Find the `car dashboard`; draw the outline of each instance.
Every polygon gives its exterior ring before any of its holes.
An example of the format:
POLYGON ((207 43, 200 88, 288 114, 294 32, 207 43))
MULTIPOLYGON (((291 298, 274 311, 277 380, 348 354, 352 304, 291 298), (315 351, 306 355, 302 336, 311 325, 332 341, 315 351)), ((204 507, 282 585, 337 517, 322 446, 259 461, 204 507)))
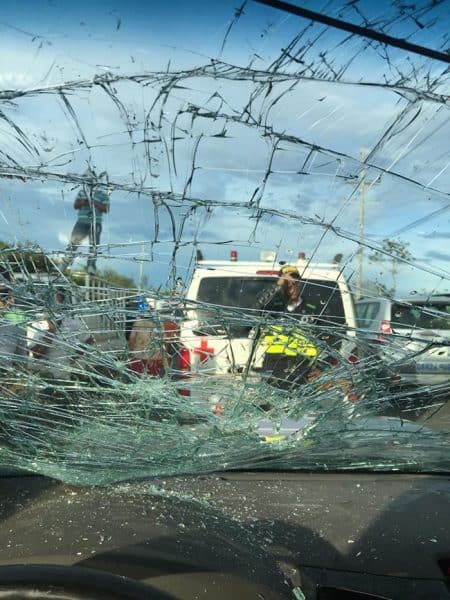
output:
POLYGON ((43 477, 26 475, 6 476, 1 479, 1 531, 0 592, 21 584, 42 592, 46 598, 260 598, 304 598, 317 600, 412 599, 449 598, 450 540, 450 482, 448 476, 381 473, 227 472, 200 476, 183 476, 119 484, 107 487, 73 487, 43 477))

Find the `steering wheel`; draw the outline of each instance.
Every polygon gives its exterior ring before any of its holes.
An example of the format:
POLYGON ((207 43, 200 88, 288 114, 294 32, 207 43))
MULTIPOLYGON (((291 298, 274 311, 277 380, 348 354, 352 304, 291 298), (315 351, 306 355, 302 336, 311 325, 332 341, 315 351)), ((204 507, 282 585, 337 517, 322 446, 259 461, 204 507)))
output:
POLYGON ((40 600, 176 600, 174 596, 150 586, 128 578, 85 567, 31 564, 31 565, 0 566, 0 597, 5 600, 27 599, 40 600))

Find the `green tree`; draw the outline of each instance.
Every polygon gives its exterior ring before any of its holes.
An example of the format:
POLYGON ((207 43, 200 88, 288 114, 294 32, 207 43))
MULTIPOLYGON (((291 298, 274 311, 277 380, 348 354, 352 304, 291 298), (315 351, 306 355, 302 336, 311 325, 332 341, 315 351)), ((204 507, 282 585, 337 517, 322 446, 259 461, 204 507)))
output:
POLYGON ((409 243, 401 240, 392 240, 385 238, 382 243, 380 251, 376 251, 369 256, 369 261, 376 263, 391 262, 390 268, 392 281, 392 287, 388 288, 385 283, 376 283, 382 294, 389 296, 395 296, 397 288, 397 282, 399 263, 403 261, 410 261, 414 258, 408 249, 409 243))
POLYGON ((21 242, 13 247, 6 242, 0 240, 0 261, 2 269, 15 273, 19 272, 38 273, 49 273, 57 271, 52 262, 41 248, 36 243, 28 241, 21 242))
POLYGON ((111 269, 107 269, 98 272, 97 276, 102 279, 107 281, 113 285, 118 287, 131 288, 136 288, 136 283, 132 278, 125 276, 111 269))
MULTIPOLYGON (((53 262, 37 244, 27 241, 21 242, 16 245, 12 245, 0 239, 0 272, 12 274, 15 273, 51 273, 58 274, 58 271, 53 262)), ((106 269, 97 273, 98 278, 109 283, 114 287, 127 288, 136 289, 136 282, 131 278, 123 275, 111 269, 106 269)), ((86 274, 84 270, 79 272, 66 272, 66 276, 78 285, 84 285, 86 274)))
MULTIPOLYGON (((136 283, 132 278, 125 276, 112 269, 99 270, 95 276, 96 279, 109 283, 113 287, 136 289, 136 283)), ((86 270, 81 270, 83 271, 70 272, 66 274, 73 282, 81 286, 85 284, 86 278, 86 270)))

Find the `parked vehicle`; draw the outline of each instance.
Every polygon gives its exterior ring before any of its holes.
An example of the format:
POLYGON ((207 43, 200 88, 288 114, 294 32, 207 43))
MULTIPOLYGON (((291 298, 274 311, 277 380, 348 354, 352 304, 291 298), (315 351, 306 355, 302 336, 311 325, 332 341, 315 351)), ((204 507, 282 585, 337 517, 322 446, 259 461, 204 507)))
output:
MULTIPOLYGON (((196 386, 200 379, 201 396, 208 395, 211 401, 217 403, 220 399, 214 390, 221 389, 221 396, 228 393, 233 381, 241 384, 243 378, 248 383, 259 382, 264 375, 263 368, 264 348, 254 341, 262 318, 261 311, 255 309, 256 298, 266 289, 275 285, 281 265, 271 257, 266 261, 238 262, 235 252, 229 261, 198 261, 186 295, 186 319, 181 326, 179 366, 180 372, 196 380, 196 386)), ((336 351, 352 362, 356 359, 355 337, 356 317, 353 300, 345 278, 337 264, 313 263, 302 257, 294 262, 305 284, 302 294, 318 308, 317 320, 329 330, 334 330, 341 339, 336 351)))
POLYGON ((373 298, 356 301, 356 310, 361 338, 369 342, 370 346, 387 366, 397 373, 394 383, 412 385, 450 385, 450 295, 433 295, 401 300, 393 300, 385 298, 373 298))

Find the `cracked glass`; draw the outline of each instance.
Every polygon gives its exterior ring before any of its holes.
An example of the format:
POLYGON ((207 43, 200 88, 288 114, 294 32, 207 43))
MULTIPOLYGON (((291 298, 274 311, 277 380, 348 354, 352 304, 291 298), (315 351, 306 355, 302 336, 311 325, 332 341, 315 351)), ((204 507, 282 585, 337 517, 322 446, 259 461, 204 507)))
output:
POLYGON ((444 472, 449 470, 450 295, 449 274, 449 1, 383 2, 373 5, 366 0, 292 3, 313 13, 297 14, 255 1, 143 3, 138 0, 72 4, 18 0, 3 13, 0 25, 0 298, 1 326, 0 465, 4 471, 25 470, 71 483, 101 485, 150 477, 238 470, 338 470, 444 472))

